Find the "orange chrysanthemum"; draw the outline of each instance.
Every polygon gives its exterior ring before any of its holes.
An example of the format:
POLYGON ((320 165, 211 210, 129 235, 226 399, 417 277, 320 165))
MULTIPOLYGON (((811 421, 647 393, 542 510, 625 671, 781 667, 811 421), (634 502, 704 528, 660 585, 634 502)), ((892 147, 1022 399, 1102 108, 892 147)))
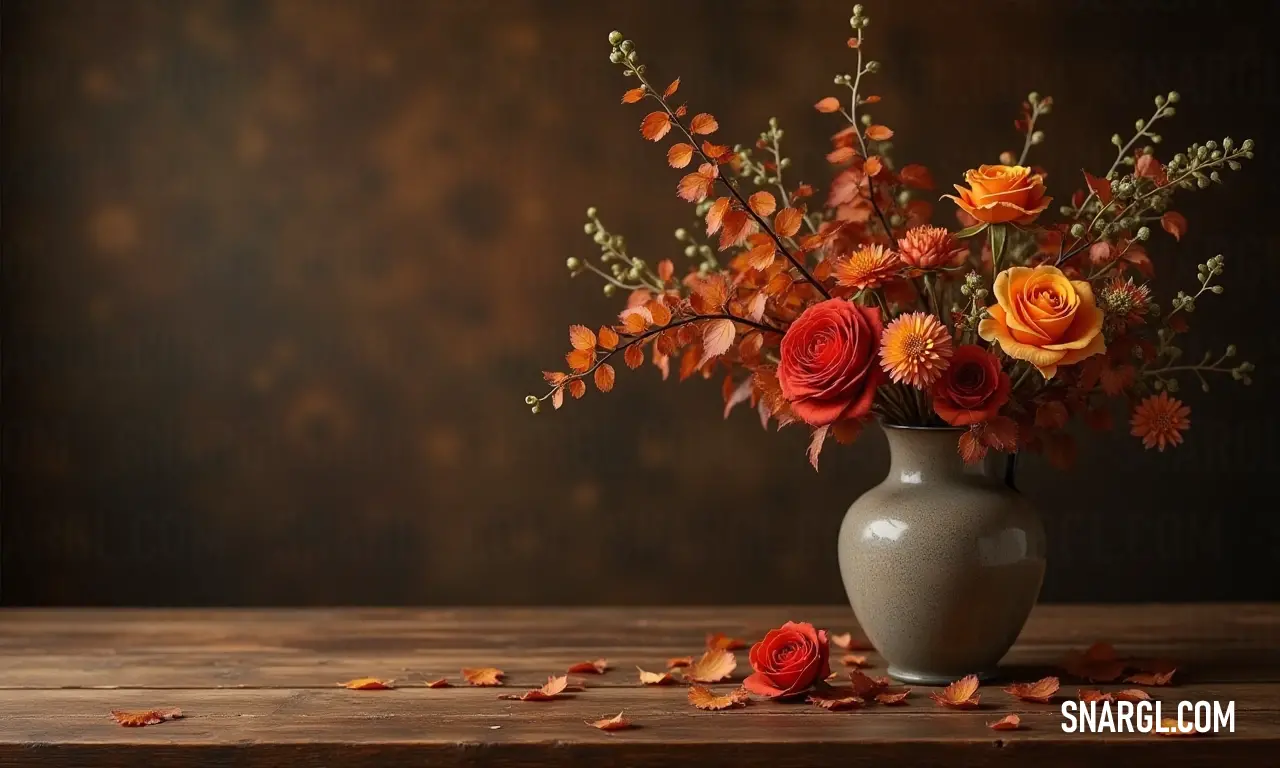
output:
POLYGON ((922 389, 930 387, 947 368, 953 352, 951 336, 947 328, 934 315, 924 312, 914 312, 899 316, 883 332, 881 343, 881 366, 890 376, 894 382, 903 383, 922 389))
POLYGON ((1167 392, 1163 391, 1158 395, 1147 397, 1134 410, 1131 422, 1131 434, 1141 439, 1146 450, 1155 447, 1162 452, 1166 446, 1176 446, 1183 442, 1182 432, 1190 427, 1189 418, 1190 408, 1177 399, 1169 397, 1167 392))
POLYGON ((834 265, 833 273, 839 285, 861 289, 873 289, 890 280, 899 270, 901 265, 897 254, 891 250, 887 250, 881 244, 863 246, 846 257, 837 260, 834 265))
POLYGON ((915 227, 907 231, 904 237, 898 240, 899 254, 901 260, 908 265, 921 269, 935 269, 949 265, 965 255, 967 251, 946 228, 925 225, 915 227))

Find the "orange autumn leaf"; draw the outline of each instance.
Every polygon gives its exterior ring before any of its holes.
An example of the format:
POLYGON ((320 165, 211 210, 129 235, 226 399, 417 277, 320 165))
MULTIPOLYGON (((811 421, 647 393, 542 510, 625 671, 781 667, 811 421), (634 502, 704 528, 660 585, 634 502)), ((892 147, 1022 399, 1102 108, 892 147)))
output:
POLYGON ((745 706, 750 700, 749 695, 745 688, 741 687, 726 695, 717 695, 709 688, 697 685, 689 687, 688 696, 688 701, 695 707, 702 710, 715 711, 723 710, 735 707, 745 706))
POLYGON ((566 361, 570 368, 576 373, 582 373, 588 370, 595 361, 595 353, 594 349, 575 349, 566 355, 566 361))
POLYGON ((883 692, 876 694, 875 699, 878 703, 889 706, 904 704, 912 689, 907 689, 897 692, 883 692))
POLYGON ((586 391, 586 383, 581 379, 574 379, 567 384, 570 394, 576 399, 581 399, 584 395, 586 391))
POLYGON ((425 682, 425 686, 432 689, 447 688, 452 687, 452 684, 445 678, 439 678, 439 679, 425 682))
POLYGON ((643 348, 638 344, 632 344, 626 350, 624 354, 624 360, 628 367, 634 370, 644 363, 644 358, 643 348))
POLYGON ((825 687, 817 689, 808 695, 807 701, 821 708, 831 711, 853 709, 863 707, 866 703, 864 699, 857 695, 854 689, 848 686, 841 687, 825 687))
POLYGON ((841 103, 836 97, 825 97, 819 101, 814 105, 816 110, 822 113, 834 113, 840 109, 841 103))
POLYGON ((749 648, 749 643, 744 640, 732 637, 720 632, 706 634, 705 645, 707 649, 715 649, 731 651, 749 648))
POLYGON ((571 325, 569 328, 569 337, 572 348, 576 350, 592 350, 596 345, 596 334, 584 325, 571 325))
POLYGON ((1163 229, 1170 234, 1174 236, 1176 240, 1180 241, 1181 237, 1187 232, 1187 219, 1181 214, 1174 211, 1168 211, 1161 215, 1160 223, 1163 229))
MULTIPOLYGON (((463 668, 460 673, 465 680, 472 685, 482 687, 500 686, 504 684, 501 679, 505 674, 502 670, 491 667, 483 667, 479 668, 463 668)), ((585 389, 585 383, 582 388, 585 389)))
POLYGON ((1017 730, 1021 728, 1020 721, 1020 717, 1016 714, 1010 714, 999 720, 994 722, 988 723, 988 727, 994 730, 1017 730))
POLYGON ((587 724, 598 729, 606 731, 624 730, 632 727, 632 723, 623 717, 623 712, 619 712, 617 715, 611 718, 605 718, 593 721, 583 721, 587 724))
POLYGON ((1173 718, 1162 718, 1160 722, 1160 728, 1156 731, 1158 735, 1169 736, 1182 737, 1203 735, 1209 733, 1208 731, 1203 733, 1197 730, 1193 723, 1188 722, 1181 725, 1185 726, 1180 728, 1178 719, 1173 718))
POLYGON ((569 667, 567 671, 570 674, 603 674, 610 668, 606 659, 600 658, 592 661, 588 661, 577 663, 569 667))
POLYGON ((500 699, 528 701, 550 701, 555 699, 568 688, 568 676, 554 676, 548 678, 548 682, 539 688, 530 690, 518 695, 506 694, 499 696, 500 699))
POLYGON ((677 78, 670 83, 668 87, 664 90, 663 97, 664 99, 669 98, 676 93, 680 84, 680 78, 677 78))
POLYGON ((637 334, 645 330, 652 321, 652 316, 647 307, 641 306, 636 306, 624 310, 620 315, 624 330, 632 334, 637 334))
POLYGON ((1112 200, 1113 195, 1110 181, 1104 178, 1098 177, 1093 175, 1087 171, 1082 171, 1085 177, 1087 187, 1099 200, 1104 205, 1109 204, 1112 200))
POLYGON ((679 197, 691 203, 699 203, 707 197, 714 186, 718 173, 716 167, 709 163, 702 163, 696 172, 683 176, 677 185, 677 192, 679 197))
POLYGON ((867 659, 866 655, 848 654, 841 657, 841 663, 847 666, 858 667, 863 667, 867 666, 867 659))
POLYGON ((725 214, 729 212, 731 204, 731 200, 727 197, 720 197, 708 209, 705 217, 706 227, 706 234, 709 236, 716 233, 720 228, 725 214))
POLYGON ((838 147, 827 154, 826 159, 831 163, 837 165, 843 164, 853 159, 857 153, 852 147, 848 146, 838 147))
POLYGON ((671 321, 672 317, 671 311, 667 307, 665 303, 657 300, 652 300, 646 304, 652 319, 652 323, 656 326, 665 326, 671 321))
POLYGON ((865 697, 871 694, 882 691, 890 685, 890 681, 886 678, 873 678, 856 669, 849 672, 849 676, 851 684, 857 695, 865 697))
POLYGON ((692 145, 685 143, 678 143, 671 146, 668 150, 667 156, 668 164, 673 168, 684 168, 691 162, 695 149, 692 145))
POLYGON ((881 96, 872 94, 866 96, 861 100, 863 104, 875 104, 881 102, 881 96))
POLYGON ((724 319, 718 319, 703 323, 702 346, 702 355, 695 367, 700 368, 708 362, 723 354, 732 346, 736 333, 736 328, 732 320, 724 319))
POLYGON ((715 132, 718 128, 718 123, 714 117, 707 113, 700 113, 693 118, 690 123, 690 132, 694 134, 706 135, 715 132))
POLYGON ((626 91, 621 100, 623 104, 631 104, 639 102, 644 98, 646 91, 644 87, 637 87, 626 91))
POLYGON ((1079 689, 1077 695, 1079 700, 1086 703, 1093 702, 1104 702, 1113 701, 1112 695, 1095 689, 1079 689))
POLYGON ((1050 676, 1032 683, 1015 683, 1003 689, 1007 693, 1024 701, 1049 704, 1051 697, 1060 689, 1060 680, 1056 677, 1050 676))
POLYGON ((704 155, 717 163, 723 163, 728 161, 733 155, 731 148, 725 145, 712 144, 708 141, 704 141, 701 148, 704 155))
POLYGON ((639 677, 639 682, 644 685, 665 685, 674 683, 675 679, 668 671, 660 672, 649 672, 637 666, 639 677))
POLYGON ((868 176, 874 177, 879 174, 883 167, 882 159, 877 155, 872 155, 865 160, 864 167, 864 173, 868 176))
POLYGON ((766 191, 758 191, 749 197, 748 204, 752 211, 762 217, 767 217, 773 214, 776 209, 776 201, 773 195, 766 191))
POLYGON ((594 381, 597 388, 603 393, 611 391, 614 385, 616 376, 614 368, 609 364, 603 363, 595 369, 594 377, 594 381))
POLYGON ((619 336, 613 329, 606 326, 602 326, 597 334, 598 342, 600 346, 611 350, 615 348, 619 342, 619 336))
POLYGON ((163 722, 183 718, 183 710, 176 708, 165 708, 140 711, 111 710, 111 715, 114 720, 123 727, 140 727, 158 724, 163 722))
POLYGON ((655 111, 650 113, 643 119, 640 130, 645 139, 656 142, 660 140, 669 132, 671 125, 668 115, 664 112, 660 111, 655 111))
POLYGON ((696 682, 707 683, 716 683, 728 678, 736 668, 737 664, 736 656, 731 652, 721 649, 709 649, 694 663, 684 668, 683 673, 685 679, 696 682))
POLYGON ((663 259, 658 262, 657 269, 657 273, 659 277, 664 283, 671 280, 674 274, 674 263, 669 259, 663 259))
POLYGON ((1136 702, 1141 701, 1151 701, 1151 696, 1144 691, 1139 689, 1126 689, 1115 692, 1114 696, 1115 700, 1120 701, 1136 702))
POLYGON ((774 228, 778 235, 785 237, 789 237, 794 235, 799 231, 803 218, 803 213, 799 210, 793 207, 787 207, 778 212, 774 219, 774 228))
POLYGON ((667 660, 666 665, 668 669, 673 669, 691 666, 694 660, 692 656, 686 656, 684 657, 674 657, 667 660))
POLYGON ((393 681, 367 677, 365 678, 359 678, 338 684, 342 687, 353 690, 386 690, 394 688, 393 681))
POLYGON ((919 164, 908 164, 900 169, 898 172, 899 177, 903 184, 909 187, 926 190, 933 189, 935 184, 931 174, 927 167, 919 164))
POLYGON ((941 706, 960 709, 969 709, 978 707, 980 696, 976 693, 979 687, 979 682, 976 675, 969 675, 948 685, 939 693, 931 693, 931 698, 941 706))
POLYGON ((1177 669, 1162 673, 1140 672, 1124 678, 1126 682, 1147 686, 1163 686, 1168 685, 1177 669))
POLYGON ((870 125, 865 132, 865 136, 869 139, 877 141, 885 141, 891 138, 895 134, 892 130, 885 126, 881 125, 870 125))

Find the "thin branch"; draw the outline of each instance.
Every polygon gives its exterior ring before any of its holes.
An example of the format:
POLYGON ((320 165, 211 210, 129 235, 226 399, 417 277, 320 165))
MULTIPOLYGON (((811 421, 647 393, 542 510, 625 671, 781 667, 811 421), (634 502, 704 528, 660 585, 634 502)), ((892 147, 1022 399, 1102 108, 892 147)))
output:
MULTIPOLYGON (((860 26, 857 31, 857 74, 851 86, 851 104, 848 117, 858 139, 864 159, 868 157, 868 153, 862 130, 857 124, 856 111, 858 104, 858 90, 861 78, 865 71, 863 66, 862 43, 863 30, 860 26)), ((868 195, 873 208, 885 230, 886 237, 892 242, 893 238, 892 228, 887 218, 876 201, 874 180, 867 174, 868 190, 868 195)))

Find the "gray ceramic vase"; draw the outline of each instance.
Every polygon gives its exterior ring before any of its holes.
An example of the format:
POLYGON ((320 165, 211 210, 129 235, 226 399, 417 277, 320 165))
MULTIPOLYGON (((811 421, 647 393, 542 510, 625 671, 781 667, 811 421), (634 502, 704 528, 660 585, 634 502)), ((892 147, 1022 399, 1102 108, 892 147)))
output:
POLYGON ((1045 536, 1040 516, 1020 494, 1002 480, 987 474, 982 467, 966 468, 957 452, 958 430, 885 426, 892 460, 887 478, 852 504, 843 521, 838 540, 840 566, 845 587, 861 628, 888 664, 891 677, 918 684, 946 684, 970 673, 989 678, 1017 637, 1038 597, 1045 568, 1045 536))

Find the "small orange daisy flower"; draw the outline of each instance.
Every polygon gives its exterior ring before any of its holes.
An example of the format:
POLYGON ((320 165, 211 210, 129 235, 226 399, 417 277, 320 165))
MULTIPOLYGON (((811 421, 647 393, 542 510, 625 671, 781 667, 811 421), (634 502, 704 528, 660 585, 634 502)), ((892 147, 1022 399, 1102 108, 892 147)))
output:
POLYGON ((1162 452, 1166 446, 1176 446, 1183 442, 1182 431, 1188 429, 1190 425, 1189 420, 1190 408, 1177 399, 1169 397, 1165 390, 1158 395, 1146 397, 1134 410, 1131 421, 1131 435, 1142 438, 1143 445, 1147 450, 1155 447, 1162 452))
POLYGON ((833 273, 839 285, 861 289, 873 289, 890 280, 900 270, 901 264, 895 251, 885 249, 881 244, 863 246, 846 257, 837 260, 834 265, 833 273))
POLYGON ((951 336, 947 328, 934 315, 924 312, 913 312, 898 316, 883 332, 881 342, 881 367, 888 373, 894 382, 907 384, 922 389, 930 387, 948 367, 953 352, 951 336))

